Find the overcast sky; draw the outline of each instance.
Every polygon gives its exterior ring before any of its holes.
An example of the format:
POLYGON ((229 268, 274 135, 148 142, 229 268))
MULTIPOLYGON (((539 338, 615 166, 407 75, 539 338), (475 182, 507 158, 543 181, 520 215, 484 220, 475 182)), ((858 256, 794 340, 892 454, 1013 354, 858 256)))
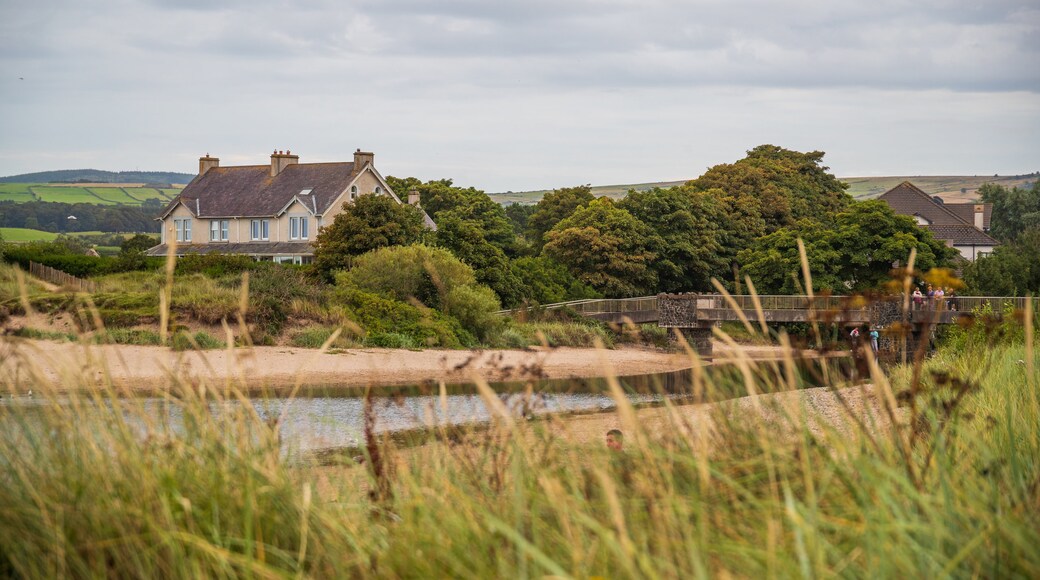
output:
POLYGON ((1020 173, 1040 170, 1040 6, 1036 0, 484 0, 4 0, 0 8, 0 175, 68 168, 197 171, 197 157, 209 152, 225 165, 265 163, 272 149, 291 149, 303 162, 349 160, 356 147, 376 152, 376 166, 386 175, 447 178, 492 192, 694 178, 714 164, 734 161, 755 145, 770 143, 798 150, 825 150, 827 163, 838 176, 1020 173))

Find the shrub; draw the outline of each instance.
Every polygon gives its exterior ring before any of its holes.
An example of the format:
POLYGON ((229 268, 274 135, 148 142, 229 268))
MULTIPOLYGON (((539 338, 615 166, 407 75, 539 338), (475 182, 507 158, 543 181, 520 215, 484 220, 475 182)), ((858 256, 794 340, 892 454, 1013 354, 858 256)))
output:
POLYGON ((460 321, 462 326, 482 341, 495 333, 504 322, 504 318, 494 313, 501 308, 496 293, 486 286, 468 285, 453 287, 446 295, 444 301, 444 312, 460 321))
MULTIPOLYGON (((337 327, 323 326, 317 326, 300 330, 290 337, 290 344, 296 347, 305 348, 320 348, 325 342, 335 331, 337 327)), ((344 332, 333 342, 332 346, 338 348, 351 348, 357 344, 348 334, 344 332)))
POLYGON ((395 300, 347 286, 337 288, 332 294, 332 300, 343 308, 345 317, 362 328, 366 333, 365 343, 368 344, 371 336, 392 333, 411 336, 415 344, 431 347, 454 348, 471 345, 476 342, 472 335, 462 327, 457 320, 431 309, 395 300))
POLYGON ((385 248, 372 251, 356 258, 350 271, 337 277, 337 284, 349 283, 364 291, 386 295, 398 300, 405 301, 413 298, 432 308, 441 308, 442 297, 454 287, 476 284, 473 270, 446 250, 422 245, 385 248))
POLYGON ((191 334, 186 331, 182 331, 175 334, 172 339, 171 346, 176 351, 198 350, 217 349, 226 347, 226 343, 205 332, 198 332, 191 334))
POLYGON ((200 273, 212 278, 217 278, 233 274, 239 275, 243 272, 258 269, 262 263, 256 261, 248 256, 233 254, 211 253, 207 254, 190 254, 178 259, 176 266, 176 274, 191 274, 200 273))

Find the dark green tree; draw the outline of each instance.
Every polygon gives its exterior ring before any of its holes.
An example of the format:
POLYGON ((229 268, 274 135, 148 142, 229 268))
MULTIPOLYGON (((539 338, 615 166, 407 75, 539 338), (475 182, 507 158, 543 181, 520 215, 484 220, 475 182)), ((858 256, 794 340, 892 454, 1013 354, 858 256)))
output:
POLYGON ((1028 228, 1019 235, 1015 241, 996 247, 993 253, 987 256, 981 257, 964 267, 964 280, 966 284, 966 292, 970 294, 994 296, 1020 296, 1030 293, 1034 295, 1040 294, 1040 228, 1028 228))
POLYGON ((566 301, 601 297, 599 293, 573 276, 564 266, 545 256, 523 257, 514 260, 510 265, 514 276, 520 280, 524 299, 529 303, 546 304, 566 301))
POLYGON ((143 252, 158 244, 158 239, 154 236, 143 234, 137 234, 124 240, 120 245, 120 254, 126 254, 136 252, 143 252))
POLYGON ((334 217, 333 222, 320 230, 314 242, 315 252, 314 262, 315 270, 330 280, 332 271, 348 268, 352 257, 380 247, 409 245, 420 241, 425 233, 422 212, 413 206, 399 203, 389 196, 363 195, 343 206, 343 212, 334 217))
POLYGON ((546 194, 535 206, 534 210, 527 221, 527 237, 536 248, 541 248, 545 241, 544 237, 547 232, 552 229, 561 221, 573 214, 578 208, 586 206, 595 199, 591 191, 591 185, 580 186, 557 189, 546 194))
POLYGON ((1010 190, 1003 186, 990 183, 984 184, 978 191, 983 202, 993 204, 990 226, 990 234, 1002 242, 1013 242, 1028 229, 1035 228, 1040 228, 1040 179, 1031 188, 1027 189, 1014 188, 1010 190))
POLYGON ((608 297, 627 297, 650 293, 656 290, 657 276, 652 265, 659 255, 663 241, 651 228, 627 211, 618 207, 609 198, 600 198, 580 208, 569 217, 560 222, 545 235, 544 254, 564 265, 577 278, 608 297))
POLYGON ((912 248, 916 250, 915 268, 922 270, 951 265, 958 253, 933 237, 929 231, 918 227, 913 218, 896 214, 883 202, 872 200, 852 204, 847 210, 836 215, 831 224, 807 219, 763 237, 738 255, 743 273, 751 277, 760 292, 787 294, 802 291, 797 287, 801 280, 801 267, 797 244, 799 237, 804 241, 815 290, 827 289, 837 293, 875 289, 888 279, 894 262, 906 263, 912 248))
POLYGON ((658 290, 667 292, 712 290, 711 277, 720 270, 722 265, 719 205, 707 195, 689 187, 683 186, 667 189, 654 188, 646 191, 631 191, 616 205, 620 208, 626 210, 653 230, 663 239, 660 254, 654 264, 658 279, 658 290))
POLYGON ((481 220, 466 217, 466 211, 448 210, 438 213, 438 229, 434 238, 436 245, 446 249, 473 269, 476 274, 477 281, 488 286, 497 293, 502 303, 508 307, 516 305, 523 299, 522 286, 510 269, 509 260, 502 248, 487 239, 481 220))
POLYGON ((768 233, 806 218, 826 222, 831 216, 845 208, 853 200, 846 192, 847 186, 827 171, 828 167, 821 165, 825 153, 818 151, 803 153, 771 145, 761 145, 748 152, 746 157, 734 163, 717 165, 709 169, 705 174, 688 184, 701 191, 720 189, 728 196, 738 198, 747 197, 756 198, 768 233))
POLYGON ((516 234, 521 236, 526 233, 530 216, 537 210, 536 206, 527 204, 512 203, 504 207, 505 213, 512 224, 516 234))

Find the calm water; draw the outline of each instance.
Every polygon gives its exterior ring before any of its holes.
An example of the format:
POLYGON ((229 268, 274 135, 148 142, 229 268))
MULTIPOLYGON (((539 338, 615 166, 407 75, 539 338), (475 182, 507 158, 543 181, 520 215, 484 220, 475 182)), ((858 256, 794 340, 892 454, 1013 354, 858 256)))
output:
MULTIPOLYGON (((363 437, 364 417, 364 391, 355 386, 330 385, 303 389, 294 399, 286 399, 284 391, 252 391, 250 402, 262 419, 275 419, 284 415, 281 431, 286 450, 302 451, 357 446, 363 437)), ((403 386, 373 389, 377 432, 391 432, 440 425, 454 425, 487 421, 491 417, 483 400, 472 385, 448 385, 443 400, 436 385, 403 386)), ((571 380, 544 380, 531 383, 499 383, 491 385, 505 405, 517 417, 556 412, 610 410, 616 405, 607 394, 606 380, 600 379, 575 379, 571 380)), ((687 397, 690 383, 690 370, 671 373, 625 377, 619 379, 630 401, 635 404, 659 402, 666 397, 687 397)), ((182 408, 175 402, 157 397, 143 397, 135 399, 152 418, 167 420, 176 431, 183 422, 182 408)), ((28 412, 54 404, 69 405, 69 400, 50 401, 37 397, 5 395, 0 401, 0 407, 19 407, 28 412)), ((742 384, 742 380, 726 381, 722 373, 737 372, 733 369, 716 368, 711 371, 717 384, 742 384)), ((213 402, 210 408, 216 415, 243 404, 238 402, 213 402)), ((731 394, 716 394, 716 399, 745 395, 742 388, 735 388, 731 394)), ((129 421, 141 423, 139 419, 129 416, 129 421)))

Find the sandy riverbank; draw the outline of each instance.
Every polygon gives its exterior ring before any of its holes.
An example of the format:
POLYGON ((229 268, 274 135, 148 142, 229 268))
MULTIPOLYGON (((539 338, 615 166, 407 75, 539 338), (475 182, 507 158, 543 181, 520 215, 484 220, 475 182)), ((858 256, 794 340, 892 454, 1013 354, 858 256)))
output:
MULTIPOLYGON (((351 349, 323 353, 310 349, 282 347, 257 347, 248 349, 178 352, 162 347, 119 345, 86 345, 75 343, 0 337, 0 380, 8 384, 22 384, 30 374, 58 389, 75 389, 109 383, 118 387, 144 391, 162 387, 175 378, 222 383, 227 379, 253 387, 294 385, 297 381, 311 385, 404 385, 431 381, 466 382, 476 374, 490 381, 536 378, 561 379, 599 377, 612 372, 620 376, 670 372, 690 367, 690 360, 685 354, 648 348, 630 347, 607 350, 573 348, 471 351, 467 350, 443 350, 351 349)), ((778 349, 773 347, 743 347, 744 352, 758 359, 779 356, 778 349)), ((719 345, 716 356, 725 356, 728 347, 719 345)))

